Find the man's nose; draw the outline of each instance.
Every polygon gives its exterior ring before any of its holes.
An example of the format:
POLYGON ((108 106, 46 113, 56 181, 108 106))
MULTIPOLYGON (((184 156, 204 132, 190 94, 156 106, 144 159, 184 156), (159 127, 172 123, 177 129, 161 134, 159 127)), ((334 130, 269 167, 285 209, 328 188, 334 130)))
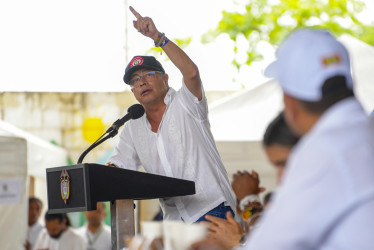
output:
POLYGON ((147 81, 144 75, 140 77, 140 86, 141 86, 147 83, 147 81))
POLYGON ((147 82, 143 77, 142 79, 139 86, 141 87, 142 86, 146 84, 147 82))

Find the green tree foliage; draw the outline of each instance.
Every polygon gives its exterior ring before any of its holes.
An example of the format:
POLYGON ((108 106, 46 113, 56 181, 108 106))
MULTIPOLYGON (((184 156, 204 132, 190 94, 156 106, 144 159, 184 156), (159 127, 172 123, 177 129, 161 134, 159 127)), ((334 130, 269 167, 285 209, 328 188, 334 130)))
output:
MULTIPOLYGON (((330 31, 336 36, 343 34, 349 34, 369 44, 374 45, 374 27, 369 25, 365 25, 357 19, 357 15, 362 11, 365 6, 364 2, 360 0, 248 0, 247 4, 237 4, 238 10, 235 12, 222 11, 222 20, 220 20, 216 29, 207 33, 203 37, 203 42, 212 42, 219 34, 226 34, 236 43, 239 36, 244 36, 248 42, 247 59, 246 64, 249 65, 254 61, 263 58, 256 48, 260 41, 266 41, 273 45, 277 45, 293 30, 302 27, 309 27, 324 28, 330 31)), ((242 65, 234 60, 233 64, 238 68, 242 65)), ((237 52, 236 45, 233 53, 237 52)))
MULTIPOLYGON (((184 49, 191 43, 192 39, 192 37, 182 38, 184 39, 177 38, 173 39, 173 43, 174 41, 180 48, 184 49)), ((158 54, 162 54, 162 48, 160 47, 151 47, 147 52, 147 54, 155 56, 158 54)))

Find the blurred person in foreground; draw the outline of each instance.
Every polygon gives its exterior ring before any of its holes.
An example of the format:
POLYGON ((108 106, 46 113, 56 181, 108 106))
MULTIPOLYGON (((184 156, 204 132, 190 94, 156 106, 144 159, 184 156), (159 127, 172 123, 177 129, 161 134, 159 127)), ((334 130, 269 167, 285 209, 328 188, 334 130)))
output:
MULTIPOLYGON (((253 229, 261 215, 265 205, 261 204, 258 194, 266 189, 259 187, 260 181, 258 174, 254 171, 250 172, 244 171, 235 174, 232 182, 232 186, 238 201, 238 209, 244 222, 244 228, 229 215, 227 221, 211 216, 206 217, 212 223, 204 223, 210 228, 209 237, 212 239, 220 246, 224 248, 232 248, 244 244, 248 235, 253 229)), ((277 173, 277 181, 280 185, 286 162, 292 148, 298 142, 299 137, 292 133, 285 122, 283 113, 280 113, 268 126, 265 132, 263 140, 263 147, 269 160, 275 168, 277 173)), ((198 248, 198 244, 194 247, 198 248)))
POLYGON ((108 250, 112 249, 111 240, 111 228, 104 224, 104 220, 107 214, 105 210, 107 206, 102 202, 97 202, 97 209, 92 211, 85 211, 84 214, 87 220, 87 224, 75 230, 81 237, 85 239, 87 248, 87 250, 108 250))
POLYGON ((130 6, 131 12, 135 15, 134 27, 143 35, 152 39, 156 47, 161 47, 171 61, 180 71, 183 77, 182 88, 176 91, 169 86, 169 77, 159 62, 153 56, 135 56, 126 67, 124 78, 125 83, 130 85, 135 98, 145 108, 145 115, 138 119, 127 122, 121 133, 119 142, 112 157, 107 164, 138 171, 141 165, 149 173, 188 180, 195 182, 196 194, 185 196, 160 199, 164 220, 177 220, 192 223, 205 220, 204 214, 211 214, 224 218, 227 212, 234 213, 235 201, 226 170, 221 160, 212 135, 208 118, 208 106, 198 68, 188 55, 173 42, 166 38, 165 34, 158 31, 152 19, 148 17, 143 17, 130 6))
POLYGON ((368 117, 353 93, 353 82, 348 52, 344 46, 325 30, 301 29, 290 34, 279 48, 276 61, 266 69, 265 74, 276 79, 283 89, 286 121, 292 130, 302 138, 292 152, 287 162, 286 172, 282 180, 282 184, 261 220, 260 227, 251 234, 247 244, 248 249, 371 249, 374 245, 373 233, 374 229, 374 155, 374 121, 368 117), (278 232, 288 232, 283 235, 278 232))
POLYGON ((285 174, 270 207, 264 212, 259 227, 250 234, 244 249, 284 249, 288 250, 311 249, 373 249, 374 243, 374 180, 374 121, 365 112, 353 93, 353 83, 348 52, 344 46, 327 31, 312 29, 299 29, 290 34, 278 49, 278 59, 266 69, 265 75, 276 78, 283 89, 286 121, 293 131, 302 137, 288 159, 285 174))
POLYGON ((25 245, 25 249, 28 250, 34 249, 33 248, 40 233, 44 227, 42 223, 39 220, 42 210, 42 201, 39 199, 35 197, 30 197, 29 199, 28 214, 28 232, 27 239, 25 245))
POLYGON ((63 250, 67 249, 72 250, 86 250, 86 245, 84 239, 75 232, 70 226, 70 221, 66 214, 49 214, 46 211, 45 218, 45 228, 40 234, 35 245, 34 250, 63 250))

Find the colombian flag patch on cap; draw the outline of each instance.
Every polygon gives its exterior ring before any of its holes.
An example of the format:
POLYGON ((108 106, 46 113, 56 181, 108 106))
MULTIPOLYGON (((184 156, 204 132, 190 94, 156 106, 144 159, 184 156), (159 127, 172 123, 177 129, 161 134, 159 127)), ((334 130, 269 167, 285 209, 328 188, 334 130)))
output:
POLYGON ((134 57, 130 63, 129 62, 130 68, 131 68, 135 66, 142 65, 144 62, 144 58, 139 56, 135 56, 137 57, 134 57))

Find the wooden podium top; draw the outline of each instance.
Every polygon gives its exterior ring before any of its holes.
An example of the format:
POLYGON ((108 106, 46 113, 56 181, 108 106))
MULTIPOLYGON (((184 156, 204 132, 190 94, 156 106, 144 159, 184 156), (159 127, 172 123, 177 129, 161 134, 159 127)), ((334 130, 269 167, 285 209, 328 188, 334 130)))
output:
POLYGON ((86 163, 75 165, 50 168, 46 169, 47 180, 48 208, 48 213, 63 213, 92 210, 96 210, 96 203, 100 201, 110 201, 126 199, 132 199, 136 200, 161 198, 190 195, 195 194, 195 182, 158 175, 123 169, 97 164, 90 164, 86 163), (68 174, 62 174, 63 171, 68 174))

